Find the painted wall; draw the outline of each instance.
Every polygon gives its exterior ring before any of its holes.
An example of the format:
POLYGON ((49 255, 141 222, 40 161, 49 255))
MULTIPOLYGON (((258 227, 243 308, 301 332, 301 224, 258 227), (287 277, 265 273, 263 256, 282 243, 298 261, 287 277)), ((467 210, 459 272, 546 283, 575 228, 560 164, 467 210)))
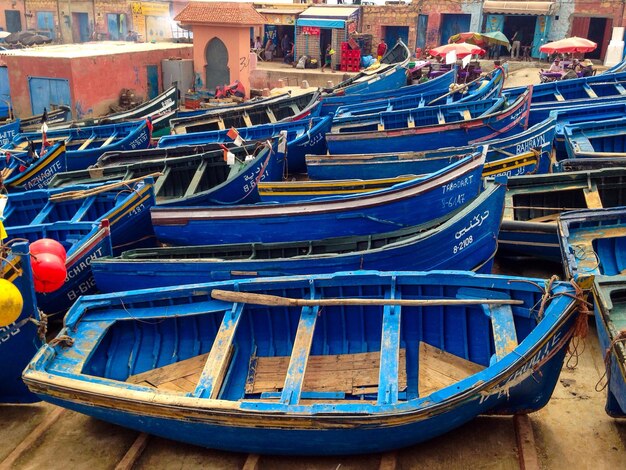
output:
POLYGON ((196 77, 200 76, 203 88, 205 79, 205 67, 207 63, 205 54, 206 46, 212 38, 217 37, 223 42, 227 49, 229 58, 228 63, 230 70, 230 81, 239 80, 245 88, 247 96, 249 96, 250 88, 250 26, 243 25, 238 27, 225 26, 219 25, 193 25, 193 48, 194 70, 196 77))
POLYGON ((21 24, 23 30, 26 29, 25 25, 24 4, 23 0, 0 0, 0 28, 5 31, 8 31, 6 21, 5 10, 19 11, 20 13, 21 24))
POLYGON ((110 113, 110 105, 118 103, 121 90, 125 88, 133 89, 136 95, 147 99, 147 65, 157 65, 159 72, 159 90, 162 91, 161 61, 173 57, 192 58, 192 46, 183 46, 178 49, 166 49, 89 57, 84 57, 69 59, 63 58, 4 56, 8 68, 12 99, 15 111, 18 116, 31 116, 31 106, 28 80, 28 76, 62 78, 69 80, 73 116, 78 119, 110 113))

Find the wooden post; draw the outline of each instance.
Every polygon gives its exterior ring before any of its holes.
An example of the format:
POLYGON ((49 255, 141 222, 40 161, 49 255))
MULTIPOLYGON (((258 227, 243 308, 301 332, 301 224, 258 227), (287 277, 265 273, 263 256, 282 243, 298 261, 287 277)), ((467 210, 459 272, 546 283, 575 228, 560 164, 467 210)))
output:
POLYGON ((120 462, 116 465, 115 470, 131 470, 141 456, 148 442, 150 435, 146 433, 140 433, 132 445, 126 453, 120 462))
POLYGON ((533 431, 530 420, 527 414, 518 414, 513 417, 517 443, 519 464, 521 470, 539 470, 540 468, 533 431))

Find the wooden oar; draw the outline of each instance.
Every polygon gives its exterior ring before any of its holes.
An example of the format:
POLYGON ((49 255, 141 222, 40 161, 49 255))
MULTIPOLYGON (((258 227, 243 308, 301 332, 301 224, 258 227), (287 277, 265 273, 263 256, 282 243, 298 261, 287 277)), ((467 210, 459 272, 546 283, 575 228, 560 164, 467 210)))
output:
POLYGON ((96 188, 85 190, 81 190, 71 191, 54 195, 49 198, 49 201, 56 202, 85 198, 96 194, 108 191, 115 188, 129 185, 149 177, 157 177, 162 176, 162 172, 156 172, 139 177, 110 184, 96 188))
POLYGON ((493 73, 493 71, 492 71, 483 76, 484 75, 482 75, 477 78, 454 89, 445 94, 434 99, 430 101, 427 105, 428 106, 450 95, 461 91, 465 88, 478 81, 484 79, 493 73))
POLYGON ((291 306, 295 307, 314 306, 377 305, 422 306, 468 305, 494 304, 501 305, 520 305, 524 303, 522 300, 502 299, 389 299, 355 298, 298 299, 272 295, 243 292, 228 291, 217 289, 212 289, 211 296, 213 299, 236 303, 245 303, 270 306, 291 306))

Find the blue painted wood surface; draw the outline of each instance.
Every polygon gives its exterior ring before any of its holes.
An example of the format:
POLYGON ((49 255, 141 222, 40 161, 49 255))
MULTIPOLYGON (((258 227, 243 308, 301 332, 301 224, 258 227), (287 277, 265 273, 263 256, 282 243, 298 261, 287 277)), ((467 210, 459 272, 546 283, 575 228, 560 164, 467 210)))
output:
MULTIPOLYGON (((434 438, 484 413, 511 414, 539 409, 547 403, 558 378, 574 324, 575 300, 570 296, 574 291, 568 283, 555 282, 541 320, 535 316, 543 294, 536 285, 503 276, 481 276, 451 271, 423 273, 361 271, 326 275, 236 281, 82 297, 66 317, 66 327, 59 333, 74 338, 74 346, 43 346, 24 374, 25 382, 45 400, 120 425, 172 439, 223 450, 275 454, 348 454, 386 451, 434 438), (236 349, 216 400, 125 381, 131 376, 210 353, 224 319, 234 308, 232 303, 210 299, 213 288, 300 298, 351 298, 454 299, 462 288, 489 290, 494 296, 505 295, 523 303, 512 307, 519 344, 509 355, 490 365, 494 351, 492 325, 479 305, 410 307, 326 306, 317 315, 308 358, 370 353, 382 367, 379 376, 391 387, 362 395, 360 391, 334 384, 329 391, 317 390, 314 382, 299 396, 290 393, 291 400, 273 400, 246 386, 254 379, 254 361, 283 358, 298 364, 301 350, 296 343, 300 320, 311 327, 312 313, 299 307, 268 307, 251 303, 242 310, 233 344, 236 349), (420 341, 486 368, 437 391, 420 396, 417 372, 420 341), (393 393, 396 343, 407 352, 407 393, 393 393), (383 344, 383 329, 396 332, 388 344, 383 344)), ((284 370, 277 380, 280 393, 291 378, 284 370)))
POLYGON ((18 288, 23 300, 22 310, 18 318, 8 326, 0 327, 0 403, 28 403, 40 400, 37 396, 29 392, 21 378, 21 373, 36 352, 44 343, 38 333, 38 326, 35 322, 40 320, 34 288, 33 276, 30 262, 29 247, 28 243, 19 242, 11 245, 7 255, 0 260, 0 278, 10 281, 18 288))
POLYGON ((159 241, 181 245, 198 245, 246 242, 268 242, 297 241, 342 236, 380 233, 429 221, 454 211, 472 199, 479 192, 484 156, 472 155, 430 175, 418 178, 378 191, 361 195, 340 196, 316 199, 308 202, 277 204, 272 203, 222 207, 152 208, 151 217, 159 241))

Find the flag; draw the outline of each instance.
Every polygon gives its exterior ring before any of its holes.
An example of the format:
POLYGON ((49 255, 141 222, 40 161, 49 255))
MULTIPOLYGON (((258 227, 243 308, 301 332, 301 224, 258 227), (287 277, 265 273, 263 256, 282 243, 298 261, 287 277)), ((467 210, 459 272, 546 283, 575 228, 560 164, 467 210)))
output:
POLYGON ((240 136, 237 130, 233 127, 227 132, 227 136, 232 140, 233 140, 235 145, 238 146, 242 146, 245 141, 240 136))
POLYGON ((445 60, 445 64, 453 64, 455 63, 457 59, 457 55, 455 50, 450 50, 446 55, 445 60))
POLYGON ((229 165, 233 165, 235 162, 235 155, 229 151, 227 147, 221 144, 220 145, 221 149, 222 147, 223 153, 223 158, 225 162, 229 165))
MULTIPOLYGON (((48 128, 47 124, 44 120, 41 127, 42 139, 42 145, 40 154, 42 155, 44 154, 46 149, 50 144, 47 139, 47 135, 46 135, 48 128)), ((44 110, 44 115, 46 115, 45 108, 44 110)))
POLYGON ((11 156, 12 155, 8 152, 5 153, 6 162, 7 164, 10 163, 11 156))
POLYGON ((148 130, 150 139, 152 138, 153 126, 152 119, 149 115, 146 119, 146 126, 148 130))
POLYGON ((462 64, 463 68, 467 67, 471 61, 472 57, 471 55, 468 55, 462 58, 462 64))
POLYGON ((45 124, 47 122, 48 118, 47 110, 44 106, 44 109, 41 120, 42 124, 45 124))

